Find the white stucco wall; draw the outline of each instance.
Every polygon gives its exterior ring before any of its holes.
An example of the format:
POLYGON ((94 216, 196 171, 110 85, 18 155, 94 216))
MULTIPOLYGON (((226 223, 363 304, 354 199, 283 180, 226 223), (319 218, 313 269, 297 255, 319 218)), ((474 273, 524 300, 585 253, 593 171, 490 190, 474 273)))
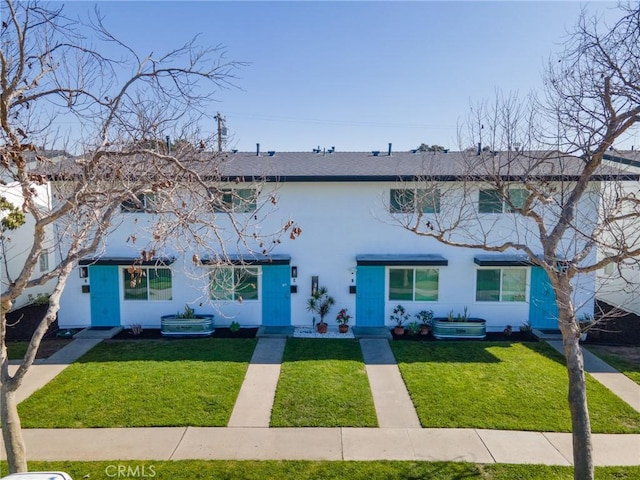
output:
MULTIPOLYGON (((28 213, 25 217, 25 224, 13 231, 7 231, 3 233, 3 238, 4 251, 0 251, 0 277, 1 287, 3 292, 23 268, 33 245, 33 235, 35 220, 28 213)), ((14 301, 13 309, 17 309, 33 302, 40 294, 49 294, 54 286, 51 281, 43 285, 29 288, 14 301)), ((16 207, 21 208, 23 204, 23 198, 20 185, 16 182, 0 186, 0 196, 4 197, 16 207)), ((46 238, 45 245, 47 249, 49 258, 49 268, 42 271, 38 262, 31 278, 36 278, 45 273, 55 266, 55 257, 52 227, 47 227, 45 231, 46 238)), ((35 200, 40 208, 47 209, 50 205, 51 198, 49 185, 37 185, 31 185, 36 193, 35 200)))
MULTIPOLYGON (((529 303, 484 303, 475 301, 476 265, 473 258, 484 251, 446 246, 432 239, 418 236, 399 227, 388 212, 389 188, 399 188, 396 184, 379 182, 348 183, 290 182, 278 186, 278 204, 260 226, 262 231, 271 231, 291 218, 303 229, 302 235, 291 241, 286 233, 272 253, 291 255, 291 266, 297 266, 298 276, 291 283, 298 286, 298 293, 291 294, 291 321, 293 325, 312 325, 312 314, 306 310, 306 302, 311 291, 311 276, 319 276, 319 286, 326 286, 337 302, 326 320, 331 324, 340 308, 348 308, 357 326, 356 295, 349 293, 349 286, 356 283, 356 254, 439 254, 448 259, 449 265, 440 269, 438 302, 402 302, 411 315, 425 308, 434 310, 436 316, 445 316, 451 310, 461 313, 466 305, 470 316, 487 318, 489 330, 500 331, 508 324, 516 326, 528 319, 529 303)), ((206 279, 193 280, 192 273, 186 276, 185 271, 192 271, 190 251, 184 254, 176 250, 163 252, 163 256, 174 254, 179 257, 173 265, 173 300, 169 302, 121 301, 122 325, 137 323, 149 327, 159 327, 160 315, 170 314, 183 309, 185 304, 195 306, 198 312, 215 314, 217 325, 227 325, 234 320, 245 326, 261 324, 261 301, 228 302, 208 304, 203 288, 206 279)), ((89 294, 80 294, 81 286, 86 280, 73 273, 61 301, 60 322, 63 327, 88 326, 90 322, 89 294)), ((109 238, 104 251, 106 256, 136 256, 143 239, 134 247, 125 241, 132 231, 154 217, 147 214, 127 214, 122 224, 109 238), (135 217, 139 225, 134 226, 135 217)), ((593 309, 593 279, 585 278, 577 284, 575 303, 585 312, 593 309)), ((515 233, 509 214, 487 216, 496 238, 502 239, 515 233)), ((537 249, 535 238, 521 224, 517 231, 532 248, 537 249)), ((390 326, 389 314, 398 301, 387 301, 385 319, 390 326)), ((263 192, 265 198, 273 186, 267 186, 263 192)))

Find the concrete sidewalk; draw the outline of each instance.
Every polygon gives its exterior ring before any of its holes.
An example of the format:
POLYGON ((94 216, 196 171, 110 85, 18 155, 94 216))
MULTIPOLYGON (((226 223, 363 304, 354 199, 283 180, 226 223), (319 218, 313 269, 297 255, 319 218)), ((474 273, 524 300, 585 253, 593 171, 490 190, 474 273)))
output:
MULTIPOLYGON (((171 427, 166 428, 98 429, 30 429, 24 431, 29 460, 55 461, 140 460, 224 459, 234 460, 413 460, 562 465, 572 465, 571 434, 467 429, 373 428, 279 428, 243 427, 229 428, 171 427)), ((610 435, 594 434, 594 463, 599 466, 640 464, 640 435, 610 435)))
MULTIPOLYGON (((286 342, 286 338, 259 338, 227 428, 178 427, 164 428, 93 429, 24 429, 29 460, 116 460, 226 459, 355 460, 405 460, 464 461, 482 463, 529 463, 555 465, 572 465, 572 434, 468 429, 426 429, 421 427, 387 340, 362 338, 360 342, 380 428, 269 428, 270 416, 286 342)), ((20 392, 21 398, 29 395, 52 379, 69 364, 109 335, 106 331, 85 334, 30 371, 20 392)), ((593 434, 595 465, 640 465, 640 435, 593 434)), ((640 387, 583 349, 585 353, 585 367, 614 392, 638 409, 636 400, 640 400, 640 387)), ((549 342, 557 349, 562 349, 562 342, 549 342)))

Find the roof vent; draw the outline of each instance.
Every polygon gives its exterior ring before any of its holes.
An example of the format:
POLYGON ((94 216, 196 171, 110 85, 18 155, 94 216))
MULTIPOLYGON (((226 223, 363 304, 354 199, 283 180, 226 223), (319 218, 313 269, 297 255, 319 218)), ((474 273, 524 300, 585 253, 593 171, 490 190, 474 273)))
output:
POLYGON ((411 152, 412 154, 416 154, 418 150, 416 149, 412 149, 411 152))
POLYGON ((260 154, 260 143, 257 143, 256 146, 256 156, 259 156, 260 154))
POLYGON ((328 151, 328 153, 334 153, 335 151, 335 146, 332 146, 328 151))
POLYGON ((275 155, 276 151, 269 151, 267 152, 270 157, 273 157, 275 155))
POLYGON ((372 155, 377 157, 378 155, 379 157, 380 152, 381 151, 372 151, 372 155))
POLYGON ((388 143, 388 156, 391 156, 392 154, 392 143, 388 143))
POLYGON ((238 152, 238 149, 232 149, 232 153, 235 154, 238 152))

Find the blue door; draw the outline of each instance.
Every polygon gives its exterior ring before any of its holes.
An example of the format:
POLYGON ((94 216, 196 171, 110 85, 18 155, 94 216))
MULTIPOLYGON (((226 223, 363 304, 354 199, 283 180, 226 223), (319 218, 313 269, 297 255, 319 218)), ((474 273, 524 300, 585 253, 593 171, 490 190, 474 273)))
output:
POLYGON ((356 325, 359 327, 384 327, 385 299, 385 266, 358 266, 356 274, 356 325))
POLYGON ((558 329, 558 309, 554 292, 547 274, 543 268, 539 267, 531 267, 531 274, 530 302, 529 317, 529 322, 532 327, 538 329, 558 329))
POLYGON ((89 266, 90 294, 91 316, 91 325, 96 327, 113 326, 120 326, 120 304, 119 283, 118 266, 96 266, 89 266))
POLYGON ((290 269, 289 265, 263 265, 262 270, 262 325, 267 326, 289 326, 291 323, 291 303, 290 280, 290 269))

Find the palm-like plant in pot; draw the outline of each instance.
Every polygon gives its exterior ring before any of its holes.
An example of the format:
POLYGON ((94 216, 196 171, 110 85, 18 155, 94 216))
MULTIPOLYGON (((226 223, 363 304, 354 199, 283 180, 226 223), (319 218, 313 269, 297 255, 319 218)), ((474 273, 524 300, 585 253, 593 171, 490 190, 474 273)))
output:
POLYGON ((331 308, 335 303, 334 298, 329 295, 326 287, 320 287, 310 297, 307 302, 307 310, 319 315, 320 320, 316 325, 315 322, 315 316, 314 319, 314 326, 315 324, 319 333, 326 333, 327 329, 327 325, 324 321, 325 316, 328 314, 331 308))
POLYGON ((405 308, 401 305, 397 305, 393 310, 392 316, 390 314, 390 318, 395 324, 394 331, 395 335, 400 336, 404 334, 405 330, 403 324, 405 322, 408 320, 409 316, 406 312, 405 308))

